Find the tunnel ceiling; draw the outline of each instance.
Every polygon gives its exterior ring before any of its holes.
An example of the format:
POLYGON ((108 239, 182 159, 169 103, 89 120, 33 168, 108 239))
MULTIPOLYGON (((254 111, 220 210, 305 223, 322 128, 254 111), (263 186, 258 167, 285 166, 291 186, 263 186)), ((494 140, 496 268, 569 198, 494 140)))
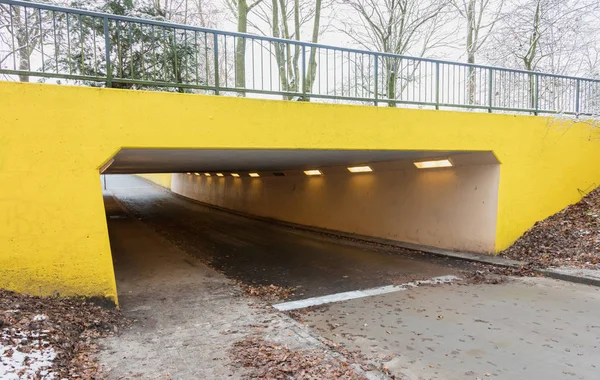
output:
POLYGON ((107 174, 194 172, 202 171, 210 172, 215 171, 234 172, 302 169, 342 165, 353 165, 386 161, 440 157, 465 153, 460 151, 395 151, 373 150, 222 150, 214 149, 210 150, 202 149, 140 149, 124 148, 119 151, 104 171, 107 174))

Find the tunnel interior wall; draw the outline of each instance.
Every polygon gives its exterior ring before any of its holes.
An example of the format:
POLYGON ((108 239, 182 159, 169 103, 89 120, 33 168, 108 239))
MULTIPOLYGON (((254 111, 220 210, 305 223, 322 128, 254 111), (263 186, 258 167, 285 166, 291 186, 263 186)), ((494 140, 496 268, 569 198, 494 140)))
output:
POLYGON ((286 176, 271 176, 266 172, 260 178, 211 177, 182 174, 174 174, 172 190, 179 194, 202 202, 245 213, 319 228, 434 247, 485 253, 493 253, 495 245, 499 172, 499 164, 456 166, 452 168, 423 170, 416 169, 410 160, 369 165, 375 170, 371 173, 350 173, 343 167, 322 168, 323 176, 305 176, 301 170, 285 172, 286 176))
POLYGON ((167 189, 171 189, 172 178, 172 174, 170 173, 149 173, 147 174, 139 174, 137 175, 141 177, 167 189))

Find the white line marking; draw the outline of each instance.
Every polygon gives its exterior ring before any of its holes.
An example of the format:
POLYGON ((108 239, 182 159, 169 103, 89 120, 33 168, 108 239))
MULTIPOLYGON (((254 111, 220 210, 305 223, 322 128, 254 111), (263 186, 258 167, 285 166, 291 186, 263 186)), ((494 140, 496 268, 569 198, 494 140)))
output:
POLYGON ((337 302, 390 293, 408 290, 409 288, 413 288, 423 284, 438 284, 449 283, 461 278, 451 275, 436 277, 427 280, 423 280, 411 282, 399 285, 389 285, 376 288, 346 292, 311 298, 307 299, 276 304, 272 305, 275 308, 281 311, 286 311, 300 309, 320 305, 337 302))

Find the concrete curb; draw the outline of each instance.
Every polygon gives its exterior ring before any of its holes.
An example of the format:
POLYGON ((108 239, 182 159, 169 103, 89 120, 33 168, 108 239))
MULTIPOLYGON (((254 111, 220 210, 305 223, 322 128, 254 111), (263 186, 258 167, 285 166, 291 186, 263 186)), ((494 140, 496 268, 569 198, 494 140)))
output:
POLYGON ((547 277, 559 280, 580 284, 593 286, 600 287, 600 277, 585 275, 587 274, 573 274, 564 272, 564 268, 559 268, 555 269, 536 269, 535 272, 547 277))
MULTIPOLYGON (((470 252, 460 252, 445 249, 402 242, 386 239, 367 236, 326 229, 317 227, 302 225, 270 218, 253 215, 242 212, 221 207, 196 200, 174 192, 143 177, 138 177, 162 190, 182 199, 214 209, 240 216, 256 220, 267 222, 294 229, 316 233, 337 238, 342 238, 367 243, 374 243, 394 247, 418 251, 438 256, 451 258, 464 261, 480 263, 509 268, 519 268, 528 264, 527 262, 503 258, 498 256, 486 255, 470 252)), ((559 280, 575 283, 600 287, 600 270, 597 276, 592 275, 587 275, 582 271, 572 270, 569 268, 545 268, 547 269, 538 268, 532 269, 534 273, 547 277, 559 280)))

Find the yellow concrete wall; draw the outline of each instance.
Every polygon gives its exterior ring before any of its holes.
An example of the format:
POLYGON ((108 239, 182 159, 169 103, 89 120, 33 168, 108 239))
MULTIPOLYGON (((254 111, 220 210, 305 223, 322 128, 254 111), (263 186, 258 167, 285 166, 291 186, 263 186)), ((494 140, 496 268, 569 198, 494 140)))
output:
POLYGON ((309 177, 299 170, 285 171, 286 177, 269 176, 268 171, 259 178, 241 177, 209 177, 174 173, 172 191, 199 201, 250 214, 305 225, 356 234, 454 250, 490 253, 495 250, 499 165, 460 165, 461 157, 474 155, 459 155, 453 158, 454 167, 434 170, 419 170, 409 161, 403 161, 369 164, 375 171, 370 173, 351 174, 345 167, 330 167, 320 168, 324 175, 309 177))
POLYGON ((171 190, 172 173, 151 173, 149 174, 141 174, 137 175, 156 184, 171 190))
POLYGON ((177 148, 263 148, 473 150, 493 151, 501 162, 496 250, 505 248, 535 222, 580 199, 581 191, 600 184, 600 130, 584 123, 576 124, 553 122, 551 118, 540 117, 317 104, 167 93, 1 82, 0 88, 0 287, 36 294, 51 294, 99 296, 116 300, 116 290, 98 175, 100 166, 122 147, 177 148))

